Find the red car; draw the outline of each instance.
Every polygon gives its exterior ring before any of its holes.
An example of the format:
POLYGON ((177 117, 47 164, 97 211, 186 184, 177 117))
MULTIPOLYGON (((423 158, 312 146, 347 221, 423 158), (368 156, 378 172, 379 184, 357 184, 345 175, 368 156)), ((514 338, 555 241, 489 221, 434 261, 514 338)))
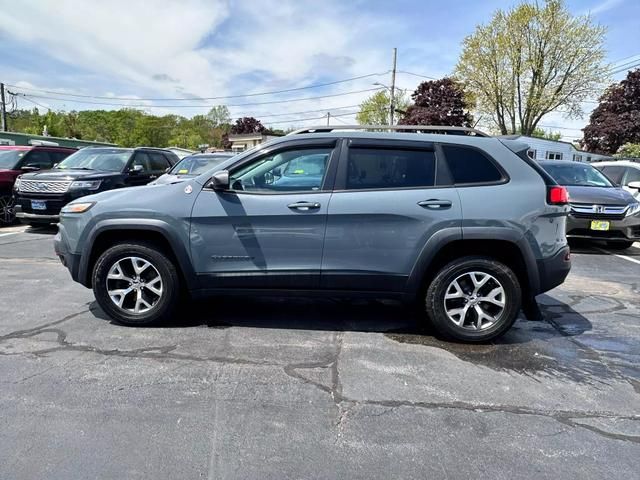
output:
POLYGON ((33 171, 50 169, 71 154, 78 150, 74 148, 51 146, 0 146, 0 226, 12 224, 15 220, 14 203, 12 190, 16 179, 20 174, 33 171))

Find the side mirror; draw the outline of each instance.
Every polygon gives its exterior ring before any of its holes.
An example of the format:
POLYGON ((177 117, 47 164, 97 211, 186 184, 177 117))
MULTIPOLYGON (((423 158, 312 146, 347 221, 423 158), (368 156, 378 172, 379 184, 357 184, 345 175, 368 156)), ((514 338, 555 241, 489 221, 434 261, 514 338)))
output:
POLYGON ((213 190, 220 191, 228 190, 230 185, 229 174, 230 173, 226 170, 215 172, 206 187, 212 188, 213 190))
POLYGON ((633 189, 640 190, 640 181, 634 181, 632 182, 631 182, 627 185, 628 187, 633 189))
POLYGON ((171 169, 171 167, 167 167, 164 171, 166 173, 168 173, 171 169))
POLYGON ((41 169, 40 168, 36 166, 32 165, 25 165, 21 167, 22 172, 23 171, 29 172, 33 171, 37 171, 41 169))
POLYGON ((132 174, 136 175, 140 173, 144 170, 144 168, 143 166, 138 164, 139 165, 134 165, 130 168, 129 172, 132 174))

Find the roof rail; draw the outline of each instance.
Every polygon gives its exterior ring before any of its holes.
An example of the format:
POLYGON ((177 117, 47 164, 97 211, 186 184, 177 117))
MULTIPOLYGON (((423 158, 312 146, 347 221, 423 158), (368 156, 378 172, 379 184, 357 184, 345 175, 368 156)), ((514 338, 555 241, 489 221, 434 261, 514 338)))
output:
POLYGON ((469 135, 483 137, 489 137, 490 135, 476 129, 467 127, 428 125, 338 125, 331 126, 316 126, 308 127, 291 132, 287 135, 293 135, 307 133, 324 133, 336 130, 363 130, 386 131, 411 131, 423 133, 446 134, 469 135))

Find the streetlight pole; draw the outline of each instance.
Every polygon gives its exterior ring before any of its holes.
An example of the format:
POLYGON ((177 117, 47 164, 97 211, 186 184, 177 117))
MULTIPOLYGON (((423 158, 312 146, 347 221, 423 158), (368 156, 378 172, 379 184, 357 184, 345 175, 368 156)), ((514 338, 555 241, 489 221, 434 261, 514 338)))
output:
POLYGON ((394 98, 395 90, 396 66, 397 62, 397 48, 393 48, 393 59, 391 76, 390 99, 390 111, 389 113, 390 125, 394 125, 394 112, 395 104, 394 106, 395 100, 394 98))

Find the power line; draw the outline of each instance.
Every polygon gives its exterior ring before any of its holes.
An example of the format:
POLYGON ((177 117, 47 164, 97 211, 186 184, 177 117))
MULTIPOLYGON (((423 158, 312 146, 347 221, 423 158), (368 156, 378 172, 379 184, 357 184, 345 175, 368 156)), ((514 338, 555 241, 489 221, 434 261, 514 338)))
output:
POLYGON ((433 80, 437 80, 436 78, 424 75, 411 72, 407 71, 399 70, 396 72, 399 73, 406 74, 414 76, 428 79, 433 80))
POLYGON ((100 99, 129 101, 133 100, 140 101, 193 101, 216 100, 229 99, 270 95, 285 93, 329 86, 375 76, 385 75, 389 71, 380 73, 374 73, 323 83, 273 91, 237 95, 206 97, 187 98, 183 97, 175 98, 137 98, 133 99, 125 97, 89 95, 60 92, 52 90, 47 90, 7 84, 5 85, 24 90, 34 91, 62 96, 82 98, 100 99))
MULTIPOLYGON (((25 96, 21 96, 26 100, 31 103, 46 109, 49 110, 50 110, 50 108, 31 99, 25 96)), ((15 96, 16 96, 20 95, 12 92, 8 92, 11 94, 15 96)))
MULTIPOLYGON (((213 105, 160 105, 138 104, 125 104, 105 102, 96 102, 84 100, 75 100, 38 95, 34 95, 21 92, 15 94, 25 97, 53 100, 61 102, 67 102, 107 106, 113 106, 127 108, 135 107, 146 108, 207 108, 213 105)), ((337 97, 354 94, 380 90, 383 87, 376 87, 367 89, 351 91, 347 92, 310 97, 289 99, 263 102, 256 102, 236 104, 226 104, 227 107, 234 107, 267 105, 320 99, 337 97)))

